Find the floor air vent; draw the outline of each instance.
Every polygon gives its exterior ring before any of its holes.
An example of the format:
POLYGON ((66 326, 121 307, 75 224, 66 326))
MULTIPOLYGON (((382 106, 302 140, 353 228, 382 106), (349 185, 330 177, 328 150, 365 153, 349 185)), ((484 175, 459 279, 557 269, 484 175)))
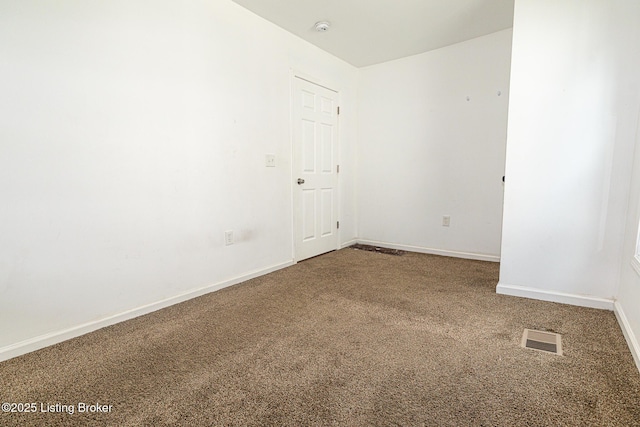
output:
POLYGON ((521 342, 521 346, 525 348, 541 351, 558 355, 562 355, 562 350, 561 335, 550 332, 525 329, 521 342))
POLYGON ((355 244, 349 247, 354 249, 367 251, 381 253, 391 255, 401 256, 405 254, 405 251, 387 248, 368 245, 360 244, 355 244))

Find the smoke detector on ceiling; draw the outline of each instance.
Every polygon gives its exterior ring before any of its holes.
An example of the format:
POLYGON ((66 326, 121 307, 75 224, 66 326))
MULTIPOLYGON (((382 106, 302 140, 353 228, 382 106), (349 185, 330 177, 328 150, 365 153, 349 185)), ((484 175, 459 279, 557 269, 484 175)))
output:
POLYGON ((315 28, 317 32, 325 32, 329 30, 330 24, 329 22, 325 21, 320 21, 315 24, 315 28))

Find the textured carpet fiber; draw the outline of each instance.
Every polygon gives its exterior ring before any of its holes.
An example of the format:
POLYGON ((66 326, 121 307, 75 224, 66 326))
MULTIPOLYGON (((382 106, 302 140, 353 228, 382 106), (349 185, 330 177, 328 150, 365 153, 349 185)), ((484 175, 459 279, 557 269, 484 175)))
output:
POLYGON ((38 404, 37 413, 0 413, 0 425, 178 425, 513 426, 640 426, 640 377, 612 312, 495 295, 499 264, 410 253, 402 257, 346 248, 238 285, 74 339, 0 364, 0 401, 38 404), (524 328, 562 333, 564 357, 519 347, 524 328), (110 412, 89 412, 78 403, 111 405, 110 412))

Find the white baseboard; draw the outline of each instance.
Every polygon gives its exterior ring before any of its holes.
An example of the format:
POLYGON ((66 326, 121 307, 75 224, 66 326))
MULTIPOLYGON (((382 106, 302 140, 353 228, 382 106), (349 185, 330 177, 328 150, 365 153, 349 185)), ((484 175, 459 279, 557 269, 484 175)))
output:
POLYGON ((554 291, 543 290, 535 288, 511 285, 500 282, 496 288, 496 293, 506 295, 528 298, 573 305, 592 308, 603 309, 612 311, 614 308, 614 300, 592 296, 566 293, 554 291))
POLYGON ((357 240, 355 239, 351 239, 353 240, 350 240, 341 244, 340 247, 340 249, 342 249, 353 245, 357 243, 357 240))
POLYGON ((94 321, 89 322, 62 330, 49 333, 0 348, 0 361, 7 360, 39 349, 65 341, 105 327, 143 315, 209 293, 255 278, 292 265, 294 261, 288 261, 262 269, 255 270, 239 276, 214 284, 190 291, 152 303, 132 309, 94 321))
POLYGON ((620 303, 617 300, 614 305, 614 312, 621 328, 637 367, 640 372, 640 345, 635 335, 620 303))
POLYGON ((416 246, 368 240, 363 240, 359 239, 353 243, 357 243, 367 245, 383 247, 393 249, 422 253, 445 256, 477 260, 496 262, 500 262, 500 256, 476 253, 453 251, 416 246))

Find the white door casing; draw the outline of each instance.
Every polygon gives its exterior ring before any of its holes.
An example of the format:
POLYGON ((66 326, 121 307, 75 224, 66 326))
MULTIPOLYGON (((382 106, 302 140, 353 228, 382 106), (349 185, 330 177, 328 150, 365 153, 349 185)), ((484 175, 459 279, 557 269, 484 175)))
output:
POLYGON ((338 119, 337 104, 338 96, 336 92, 294 76, 293 87, 292 125, 293 145, 293 166, 294 240, 295 260, 298 261, 337 249, 338 245, 338 173, 337 169, 338 119))

